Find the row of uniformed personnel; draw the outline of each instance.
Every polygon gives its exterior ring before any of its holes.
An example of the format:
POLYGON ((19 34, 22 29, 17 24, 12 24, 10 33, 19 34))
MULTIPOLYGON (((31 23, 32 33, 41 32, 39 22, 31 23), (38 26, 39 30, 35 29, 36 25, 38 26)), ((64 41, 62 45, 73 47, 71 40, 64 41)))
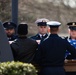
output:
MULTIPOLYGON (((46 22, 50 21, 49 20, 44 18, 42 18, 37 20, 36 20, 35 24, 36 23, 38 27, 38 31, 37 35, 30 37, 32 38, 36 40, 37 40, 38 44, 40 42, 41 38, 46 38, 47 38, 48 34, 49 27, 48 29, 46 22)), ((17 25, 12 22, 6 22, 4 23, 3 24, 3 25, 7 35, 9 41, 13 41, 17 38, 17 34, 16 36, 15 31, 17 27, 17 25)), ((66 39, 76 39, 76 33, 75 35, 76 31, 75 33, 76 29, 76 22, 70 22, 68 23, 67 23, 69 30, 70 37, 66 37, 66 39)), ((42 39, 42 40, 43 40, 44 39, 42 39)))
MULTIPOLYGON (((36 23, 38 27, 38 34, 34 36, 30 37, 33 39, 37 40, 37 42, 41 40, 42 39, 46 38, 48 35, 48 27, 46 23, 46 22, 50 20, 44 18, 36 20, 35 24, 36 23), (43 36, 42 37, 42 35, 43 35, 43 36)), ((18 37, 15 35, 15 30, 17 27, 17 25, 12 22, 6 22, 4 23, 3 24, 3 25, 5 29, 7 36, 9 41, 12 41, 18 37)))
MULTIPOLYGON (((65 75, 64 69, 63 67, 64 63, 65 55, 66 50, 70 52, 71 53, 73 58, 76 58, 76 51, 74 47, 65 39, 63 39, 60 37, 58 35, 59 25, 60 27, 61 23, 56 21, 50 21, 46 19, 40 19, 36 21, 36 22, 38 26, 39 32, 36 36, 30 37, 33 38, 31 39, 29 37, 28 39, 26 35, 28 32, 28 28, 27 24, 19 24, 18 29, 17 31, 18 35, 17 39, 11 44, 12 52, 13 50, 14 60, 16 61, 29 62, 27 63, 32 62, 33 58, 35 53, 36 52, 36 55, 35 59, 36 63, 38 63, 42 68, 40 74, 43 75, 65 75), (51 33, 48 37, 47 30, 48 29, 47 24, 50 28, 50 33, 51 33), (37 52, 36 51, 36 49, 38 45, 37 46, 37 42, 40 43, 38 42, 42 43, 40 44, 38 49, 37 52), (35 41, 34 41, 35 40, 37 40, 35 41)), ((7 22, 3 24, 4 27, 7 33, 8 33, 7 36, 10 37, 10 29, 15 29, 16 25, 13 23, 11 22, 7 22)), ((75 22, 70 22, 72 23, 68 23, 69 29, 71 30, 75 29, 76 25, 75 22)), ((72 42, 72 39, 71 40, 72 42)))

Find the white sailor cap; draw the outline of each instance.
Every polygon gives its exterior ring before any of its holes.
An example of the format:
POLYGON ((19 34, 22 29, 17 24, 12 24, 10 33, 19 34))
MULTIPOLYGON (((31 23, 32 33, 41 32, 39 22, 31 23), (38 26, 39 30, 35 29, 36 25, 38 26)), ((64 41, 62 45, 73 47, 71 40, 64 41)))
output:
POLYGON ((40 18, 42 19, 38 19, 34 22, 39 26, 47 26, 46 22, 50 21, 49 20, 45 18, 40 18))
POLYGON ((62 24, 60 22, 56 21, 51 21, 47 22, 47 25, 51 27, 58 27, 62 24))

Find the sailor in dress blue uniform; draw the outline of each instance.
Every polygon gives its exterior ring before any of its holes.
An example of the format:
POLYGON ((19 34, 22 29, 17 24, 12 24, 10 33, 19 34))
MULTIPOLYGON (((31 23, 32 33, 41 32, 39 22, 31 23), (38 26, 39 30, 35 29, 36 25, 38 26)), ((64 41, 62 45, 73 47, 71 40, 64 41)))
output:
POLYGON ((35 40, 36 40, 39 45, 44 39, 48 37, 48 28, 47 24, 46 24, 49 20, 45 18, 40 18, 42 19, 38 19, 34 22, 37 24, 38 28, 38 33, 34 36, 30 37, 35 40))
MULTIPOLYGON (((76 22, 70 22, 68 23, 67 23, 69 30, 69 32, 70 36, 66 38, 70 44, 76 48, 76 22)), ((69 52, 67 50, 66 52, 66 59, 73 59, 73 58, 69 52)))

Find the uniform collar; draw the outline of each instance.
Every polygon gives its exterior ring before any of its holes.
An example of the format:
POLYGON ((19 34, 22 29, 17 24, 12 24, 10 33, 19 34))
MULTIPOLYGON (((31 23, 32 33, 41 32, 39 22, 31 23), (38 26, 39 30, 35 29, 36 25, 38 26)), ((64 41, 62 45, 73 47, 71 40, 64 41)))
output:
POLYGON ((71 38, 71 36, 66 38, 73 40, 76 40, 76 38, 74 39, 71 38))
POLYGON ((41 38, 43 37, 41 36, 46 37, 48 36, 48 34, 45 34, 43 35, 39 33, 39 34, 36 35, 41 38))
POLYGON ((39 33, 40 37, 47 35, 45 34, 43 34, 43 35, 39 33))

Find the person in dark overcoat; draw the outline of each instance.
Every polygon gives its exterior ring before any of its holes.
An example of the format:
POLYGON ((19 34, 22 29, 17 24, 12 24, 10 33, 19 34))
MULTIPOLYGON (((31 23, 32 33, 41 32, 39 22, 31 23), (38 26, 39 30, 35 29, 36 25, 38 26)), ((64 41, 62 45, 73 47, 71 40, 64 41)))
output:
POLYGON ((36 51, 37 46, 38 46, 37 42, 31 39, 26 36, 28 32, 28 25, 26 23, 22 23, 18 25, 18 30, 17 31, 18 35, 18 39, 16 40, 10 45, 13 53, 14 59, 16 61, 18 61, 28 63, 33 63, 33 59, 36 51))

